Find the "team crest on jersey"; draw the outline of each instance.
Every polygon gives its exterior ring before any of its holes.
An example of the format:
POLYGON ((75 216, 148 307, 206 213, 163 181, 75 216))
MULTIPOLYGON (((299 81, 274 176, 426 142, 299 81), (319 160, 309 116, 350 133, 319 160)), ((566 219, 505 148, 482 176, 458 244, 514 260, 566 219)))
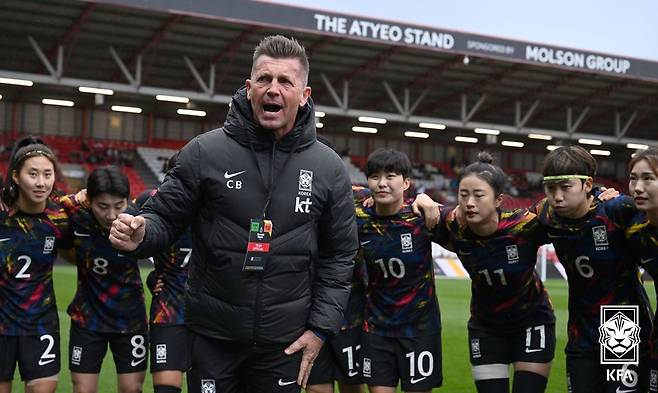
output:
POLYGON ((405 234, 401 234, 401 242, 402 252, 404 253, 413 252, 413 243, 412 236, 409 232, 405 234))
POLYGON ((44 243, 43 252, 44 254, 48 254, 52 252, 54 250, 55 242, 55 237, 53 236, 46 236, 45 239, 44 243))
POLYGON ((593 233, 594 245, 597 246, 609 246, 607 234, 607 230, 605 226, 597 226, 592 228, 593 233))
POLYGON ((364 377, 370 378, 371 376, 372 371, 371 364, 371 359, 369 358, 363 358, 363 364, 362 373, 364 377))
POLYGON ((519 261, 519 254, 517 245, 508 245, 506 248, 508 263, 511 264, 515 263, 519 261))
POLYGON ((156 363, 166 363, 167 361, 167 348, 166 344, 157 344, 156 347, 156 363))
POLYGON ((82 347, 77 346, 73 346, 72 348, 71 359, 71 363, 75 365, 80 365, 82 353, 82 347))
POLYGON ((213 379, 202 379, 201 382, 201 393, 216 393, 216 389, 215 380, 213 379))
POLYGON ((471 340, 471 349, 472 357, 475 358, 481 358, 481 353, 479 339, 475 338, 471 340))
POLYGON ((650 371, 650 390, 651 388, 653 392, 654 391, 658 390, 658 370, 653 369, 651 370, 650 371))
POLYGON ((299 178, 299 190, 302 191, 312 192, 312 188, 313 172, 308 170, 301 169, 300 171, 299 178))

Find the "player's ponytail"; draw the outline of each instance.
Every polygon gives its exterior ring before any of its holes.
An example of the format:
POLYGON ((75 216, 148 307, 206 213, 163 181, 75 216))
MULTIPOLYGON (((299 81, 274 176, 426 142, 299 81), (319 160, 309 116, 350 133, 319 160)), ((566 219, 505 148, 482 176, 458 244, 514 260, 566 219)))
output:
POLYGON ((495 195, 499 195, 506 192, 508 184, 508 177, 502 169, 493 163, 494 161, 493 156, 488 152, 482 151, 477 154, 477 161, 467 166, 462 172, 459 178, 459 181, 468 176, 475 175, 488 183, 494 191, 495 195))

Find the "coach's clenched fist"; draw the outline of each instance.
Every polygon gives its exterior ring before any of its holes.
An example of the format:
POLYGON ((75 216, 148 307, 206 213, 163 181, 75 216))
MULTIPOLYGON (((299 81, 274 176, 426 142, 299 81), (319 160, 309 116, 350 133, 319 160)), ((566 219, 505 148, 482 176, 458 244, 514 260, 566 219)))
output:
POLYGON ((146 223, 144 218, 140 216, 133 216, 122 212, 113 222, 110 231, 109 239, 114 248, 124 251, 133 251, 140 245, 144 238, 146 223))

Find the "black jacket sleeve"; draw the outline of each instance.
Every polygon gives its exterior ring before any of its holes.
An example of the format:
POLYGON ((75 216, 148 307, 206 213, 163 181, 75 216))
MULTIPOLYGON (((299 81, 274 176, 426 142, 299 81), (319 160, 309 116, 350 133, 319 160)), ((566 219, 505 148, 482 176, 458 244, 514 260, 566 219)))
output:
POLYGON ((156 254, 174 242, 187 227, 192 219, 196 216, 196 208, 199 197, 200 149, 198 138, 194 138, 182 149, 175 167, 170 170, 155 194, 141 207, 139 214, 146 219, 146 230, 144 240, 133 253, 136 257, 148 257, 156 254))
POLYGON ((329 203, 325 208, 319 223, 319 252, 315 269, 315 281, 313 285, 313 301, 308 323, 309 328, 329 337, 334 336, 340 326, 349 296, 354 266, 353 259, 358 248, 358 242, 353 194, 348 174, 342 163, 337 161, 333 175, 329 203))

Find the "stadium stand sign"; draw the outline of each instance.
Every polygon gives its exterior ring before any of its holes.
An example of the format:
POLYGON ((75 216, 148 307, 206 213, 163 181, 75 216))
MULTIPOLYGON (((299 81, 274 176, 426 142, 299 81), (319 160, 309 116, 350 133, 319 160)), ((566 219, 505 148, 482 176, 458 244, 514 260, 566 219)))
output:
POLYGON ((182 2, 174 0, 97 0, 101 2, 126 5, 177 13, 255 23, 274 27, 279 26, 288 29, 374 41, 406 46, 508 60, 625 77, 658 80, 658 62, 603 54, 594 52, 498 38, 480 35, 361 17, 339 13, 320 11, 267 2, 240 0, 199 0, 192 2, 182 2))

